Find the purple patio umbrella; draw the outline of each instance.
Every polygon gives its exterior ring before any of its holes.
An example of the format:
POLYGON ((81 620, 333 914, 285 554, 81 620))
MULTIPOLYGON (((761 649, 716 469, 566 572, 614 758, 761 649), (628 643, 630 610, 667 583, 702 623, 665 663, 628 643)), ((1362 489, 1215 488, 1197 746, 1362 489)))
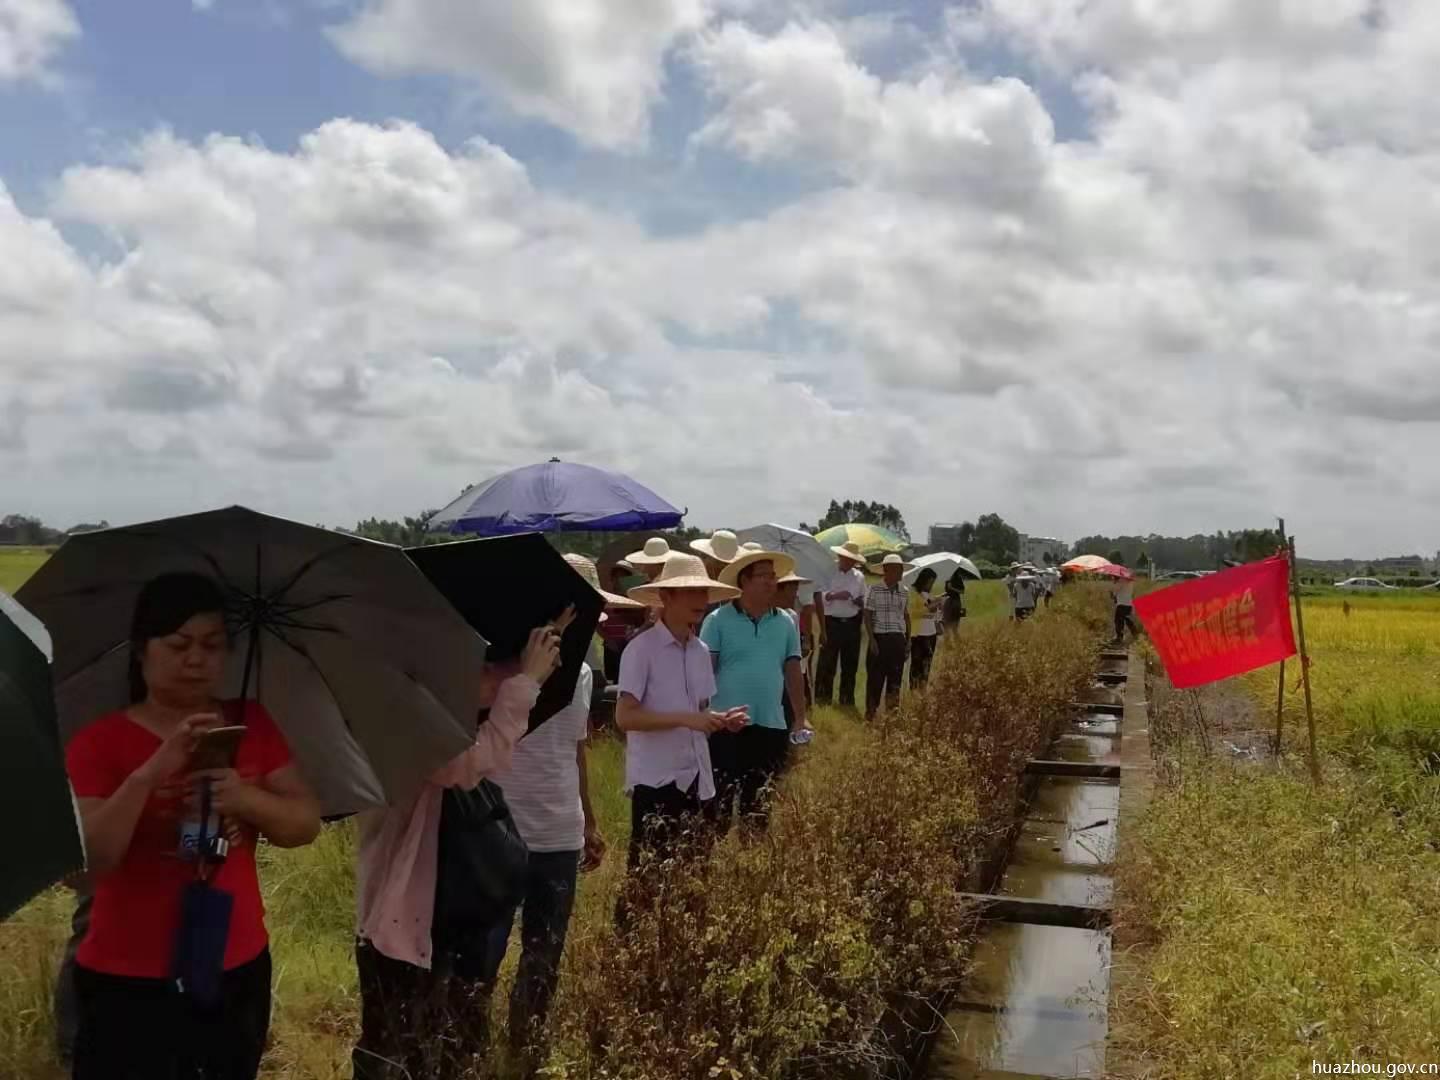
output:
POLYGON ((439 532, 500 536, 527 532, 592 531, 657 531, 677 527, 685 514, 627 475, 553 459, 546 463, 522 467, 496 476, 472 487, 433 518, 429 528, 439 532))

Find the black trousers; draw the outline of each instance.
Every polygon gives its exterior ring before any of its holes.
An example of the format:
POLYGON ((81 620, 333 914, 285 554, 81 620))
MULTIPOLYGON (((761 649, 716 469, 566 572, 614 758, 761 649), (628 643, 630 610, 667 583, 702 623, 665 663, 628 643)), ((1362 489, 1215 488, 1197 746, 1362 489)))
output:
POLYGON ((636 785, 631 795, 632 829, 626 867, 633 873, 646 861, 660 862, 670 858, 703 852, 707 846, 713 830, 708 821, 706 804, 698 798, 698 781, 684 792, 673 783, 659 787, 636 785))
POLYGON ((897 707, 900 701, 902 680, 907 653, 907 637, 902 633, 881 633, 873 636, 877 648, 870 651, 867 657, 867 698, 866 719, 872 719, 878 711, 883 696, 889 708, 897 707))
MULTIPOLYGON (((361 1036, 352 1054, 353 1080, 412 1080, 415 1076, 435 1080, 456 1080, 473 1075, 489 1046, 490 982, 467 969, 464 973, 442 965, 431 971, 385 956, 366 941, 357 941, 356 960, 361 1002, 361 1036)), ((485 963, 477 961, 476 973, 485 963)))
POLYGON ((74 1052, 73 1080, 255 1080, 269 1031, 271 1000, 271 959, 268 950, 254 960, 223 974, 220 1001, 209 1009, 199 1006, 193 997, 177 992, 172 980, 124 977, 98 973, 77 965, 74 975, 79 1024, 74 1052))
POLYGON ((1125 630, 1129 629, 1132 636, 1138 635, 1138 628, 1134 619, 1132 605, 1116 605, 1114 611, 1115 639, 1123 642, 1125 630))
POLYGON ((717 792, 711 811, 720 830, 727 831, 736 812, 742 825, 764 829, 768 824, 771 791, 787 764, 790 746, 788 731, 750 724, 737 733, 722 732, 710 735, 709 742, 717 792))
POLYGON ((927 682, 938 638, 934 635, 918 635, 910 638, 910 685, 912 690, 920 690, 927 682))
POLYGON ((840 672, 839 704, 843 707, 853 706, 855 702, 855 687, 858 674, 863 622, 860 614, 850 618, 826 616, 826 638, 820 654, 816 676, 815 698, 818 704, 831 704, 837 665, 840 672))

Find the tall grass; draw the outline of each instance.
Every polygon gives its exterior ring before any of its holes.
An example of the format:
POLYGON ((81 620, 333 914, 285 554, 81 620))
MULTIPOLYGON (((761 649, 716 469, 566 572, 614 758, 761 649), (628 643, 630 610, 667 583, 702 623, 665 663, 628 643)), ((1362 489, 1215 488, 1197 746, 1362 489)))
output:
POLYGON ((812 762, 786 783, 771 833, 758 843, 729 842, 708 860, 670 875, 653 908, 639 915, 623 938, 607 925, 588 927, 577 949, 548 1074, 554 1077, 695 1080, 839 1075, 844 1069, 883 1060, 889 1052, 880 1021, 897 1002, 923 1000, 952 986, 961 975, 968 920, 955 892, 1014 813, 1020 765, 1048 739, 1052 725, 1094 668, 1095 625, 1079 597, 1036 623, 1019 626, 995 623, 953 639, 941 654, 927 693, 913 697, 888 722, 852 732, 823 759, 812 762))
MULTIPOLYGON (((1051 611, 1020 627, 983 616, 1004 607, 999 584, 983 583, 969 593, 971 620, 944 644, 925 694, 908 696, 900 711, 871 727, 838 710, 821 710, 815 721, 821 733, 783 783, 771 832, 756 843, 729 839, 707 861, 670 877, 657 906, 621 938, 612 925, 630 824, 620 742, 599 736, 590 750, 591 790, 612 852, 603 869, 583 879, 554 1013, 550 1076, 646 1080, 831 1076, 851 1065, 879 1061, 893 1051, 880 1018, 950 987, 961 977, 969 916, 956 899, 957 889, 1013 814, 1021 764, 1048 738, 1049 728, 1090 674, 1104 614, 1084 587, 1075 587, 1051 611)), ((260 862, 276 967, 274 1027, 263 1075, 286 1080, 330 1080, 347 1075, 358 1015, 353 958, 354 830, 345 823, 327 827, 315 845, 296 851, 262 850, 260 862)), ((69 915, 69 898, 58 890, 35 901, 0 932, 0 1075, 27 1080, 54 1076, 49 994, 69 915)), ((510 1064, 497 1058, 495 1076, 516 1076, 510 1064)), ((514 951, 494 1000, 502 1003, 514 951)))
MULTIPOLYGON (((1162 751, 1171 783, 1160 789, 1136 836, 1121 838, 1119 924, 1143 945, 1119 962, 1131 970, 1113 1029, 1127 1064, 1115 1074, 1159 1080, 1243 1076, 1268 1080, 1309 1074, 1311 1062, 1419 1063, 1434 1060, 1434 1033, 1440 1029, 1440 887, 1440 785, 1432 768, 1440 690, 1427 658, 1440 649, 1440 604, 1428 597, 1349 597, 1307 599, 1305 615, 1325 773, 1322 787, 1310 786, 1298 753, 1272 764, 1239 766, 1200 755, 1191 719, 1196 703, 1152 686, 1152 733, 1173 733, 1162 751)), ((1273 726, 1277 674, 1273 669, 1247 677, 1257 727, 1273 726)), ((1287 743, 1298 752, 1303 708, 1290 664, 1287 743)))

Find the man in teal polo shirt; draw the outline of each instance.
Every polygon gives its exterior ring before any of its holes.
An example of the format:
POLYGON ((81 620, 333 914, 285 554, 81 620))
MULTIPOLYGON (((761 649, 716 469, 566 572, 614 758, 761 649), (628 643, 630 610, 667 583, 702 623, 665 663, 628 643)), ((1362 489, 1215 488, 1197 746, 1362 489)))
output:
POLYGON ((749 708, 750 723, 737 733, 717 732, 709 738, 717 794, 712 810, 722 828, 727 828, 737 805, 742 824, 763 829, 768 823, 768 788, 784 769, 791 743, 781 696, 788 693, 796 727, 808 727, 799 631, 793 619, 774 605, 778 578, 793 572, 795 563, 789 556, 763 551, 746 551, 722 570, 719 580, 742 590, 739 599, 721 605, 705 619, 700 638, 711 650, 716 676, 716 690, 711 707, 721 711, 743 705, 749 708))

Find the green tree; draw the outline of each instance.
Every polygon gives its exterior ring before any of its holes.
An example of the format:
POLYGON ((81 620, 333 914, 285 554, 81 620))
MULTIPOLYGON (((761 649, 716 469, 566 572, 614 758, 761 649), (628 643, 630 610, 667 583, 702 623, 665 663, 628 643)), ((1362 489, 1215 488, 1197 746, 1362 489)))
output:
POLYGON ((1011 526, 998 514, 993 513, 980 516, 975 522, 965 522, 959 526, 957 541, 957 552, 976 560, 1001 565, 1005 565, 1016 560, 1019 554, 1019 531, 1011 526))
POLYGON ((1135 567, 1140 570, 1147 571, 1151 568, 1151 561, 1148 553, 1142 550, 1137 556, 1135 560, 1135 567))
POLYGON ((364 538, 405 547, 417 547, 458 538, 444 535, 432 534, 429 529, 430 522, 439 511, 432 508, 415 517, 407 516, 401 521, 371 518, 358 522, 354 529, 345 531, 364 538))
POLYGON ((1112 563, 1120 565, 1124 565, 1125 561, 1124 553, 1118 549, 1114 549, 1107 554, 1106 558, 1112 563))

